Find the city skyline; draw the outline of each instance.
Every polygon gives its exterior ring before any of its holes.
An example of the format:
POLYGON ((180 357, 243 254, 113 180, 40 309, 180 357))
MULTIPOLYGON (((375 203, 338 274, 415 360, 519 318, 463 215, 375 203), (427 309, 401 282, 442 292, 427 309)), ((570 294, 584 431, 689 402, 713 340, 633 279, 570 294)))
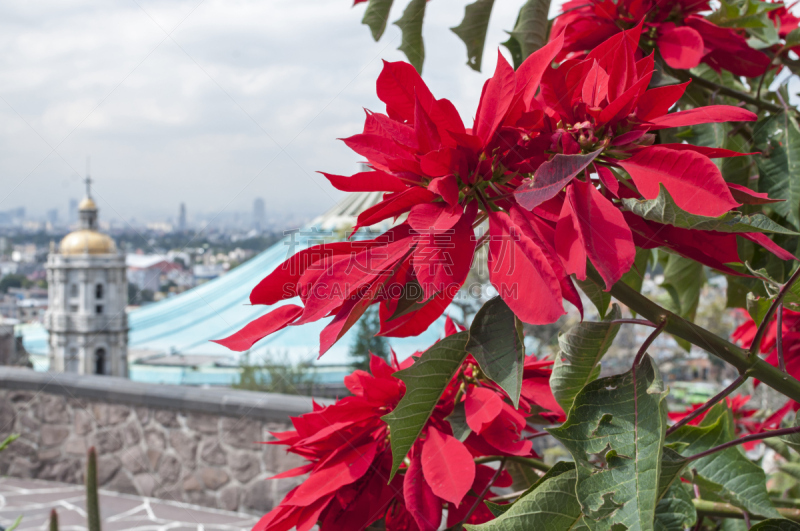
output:
MULTIPOLYGON (((218 0, 153 2, 125 5, 94 4, 87 0, 66 5, 54 1, 46 11, 16 0, 0 6, 4 78, 0 83, 0 141, 0 170, 9 184, 0 195, 0 212, 24 206, 28 215, 43 217, 55 207, 61 220, 69 215, 68 199, 81 197, 86 158, 90 155, 96 200, 108 220, 176 218, 181 201, 193 212, 251 211, 254 197, 264 197, 266 212, 291 213, 311 217, 327 210, 342 197, 317 171, 352 175, 360 158, 335 139, 360 132, 364 108, 383 109, 373 89, 383 60, 402 60, 398 27, 389 25, 381 42, 373 44, 367 27, 360 24, 364 6, 352 8, 321 0, 302 6, 283 0, 266 5, 248 1, 232 6, 218 0)), ((423 75, 438 97, 450 98, 465 116, 473 115, 481 82, 493 72, 499 43, 505 39, 505 21, 513 20, 519 5, 498 5, 489 30, 482 74, 452 66, 453 58, 467 58, 462 41, 446 28, 457 24, 462 15, 439 3, 429 4, 424 35, 429 51, 423 75)), ((390 21, 400 17, 403 6, 394 6, 390 21)))

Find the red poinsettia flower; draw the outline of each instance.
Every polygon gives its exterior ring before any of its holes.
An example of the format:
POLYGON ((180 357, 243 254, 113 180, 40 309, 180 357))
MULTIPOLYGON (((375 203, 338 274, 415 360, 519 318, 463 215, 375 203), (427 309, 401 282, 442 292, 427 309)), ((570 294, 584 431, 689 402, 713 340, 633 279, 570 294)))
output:
POLYGON ((690 69, 703 62, 718 71, 724 69, 738 76, 756 77, 762 75, 770 66, 770 58, 765 54, 748 46, 744 33, 731 28, 720 27, 703 18, 702 13, 711 10, 708 0, 570 0, 563 5, 562 14, 555 20, 551 33, 553 37, 564 35, 565 43, 559 59, 574 53, 581 53, 593 49, 610 37, 624 30, 643 24, 641 39, 636 43, 645 54, 656 48, 667 64, 674 69, 690 69))
MULTIPOLYGON (((467 523, 483 523, 493 517, 481 501, 495 495, 489 487, 509 487, 512 479, 505 471, 495 478, 497 470, 485 465, 475 465, 474 458, 482 456, 532 456, 531 441, 524 438, 531 403, 555 403, 549 389, 528 390, 532 399, 524 399, 519 410, 511 407, 504 393, 491 383, 480 378, 475 360, 468 359, 441 398, 420 438, 412 448, 398 475, 389 483, 392 460, 389 427, 380 419, 397 405, 405 391, 404 383, 393 375, 396 371, 413 363, 413 356, 401 364, 394 358, 391 365, 373 356, 370 363, 371 373, 358 370, 344 380, 352 395, 325 407, 316 406, 313 412, 292 419, 294 431, 273 434, 277 439, 269 444, 286 445, 288 451, 304 457, 309 463, 274 477, 281 478, 310 474, 305 481, 286 495, 285 499, 255 526, 256 531, 308 530, 318 523, 321 531, 359 531, 384 517, 387 531, 435 531, 441 524, 444 506, 448 507, 447 527, 464 520, 472 509, 467 523), (470 434, 462 440, 456 438, 447 417, 453 413, 457 401, 463 405, 470 434)), ((533 360, 531 364, 544 374, 548 370, 533 360)))
MULTIPOLYGON (((783 307, 782 320, 783 353, 787 372, 796 378, 800 377, 800 313, 783 307)), ((779 365, 777 346, 777 318, 773 317, 768 325, 761 344, 760 351, 766 356, 765 361, 775 367, 779 365)), ((731 338, 745 348, 750 348, 759 326, 748 316, 747 320, 734 331, 731 338)))
MULTIPOLYGON (((653 145, 656 130, 695 124, 756 119, 756 115, 739 107, 711 106, 667 113, 686 88, 686 84, 647 89, 654 69, 653 55, 636 60, 641 25, 605 40, 584 58, 567 60, 556 69, 550 65, 564 44, 561 36, 530 56, 516 71, 499 55, 497 69, 485 85, 473 127, 466 128, 449 100, 435 99, 412 65, 386 62, 378 80, 378 95, 386 104, 386 114, 368 112, 363 132, 343 141, 366 159, 372 169, 349 177, 324 174, 340 191, 385 191, 383 201, 359 214, 356 229, 407 215, 407 219, 376 239, 325 244, 299 252, 270 274, 251 292, 251 303, 269 305, 298 296, 302 304, 284 304, 220 343, 235 350, 246 350, 263 337, 285 327, 333 317, 320 336, 321 355, 349 329, 372 303, 380 306, 381 336, 404 337, 421 333, 444 312, 467 277, 477 246, 488 245, 489 281, 520 320, 533 324, 552 323, 565 313, 564 299, 582 311, 581 301, 570 275, 585 279, 587 258, 600 273, 608 288, 631 268, 637 246, 648 248, 663 246, 730 274, 737 274, 724 264, 739 261, 735 235, 682 229, 645 220, 621 207, 623 198, 655 199, 663 185, 681 210, 704 216, 719 216, 742 204, 770 201, 746 188, 727 184, 711 158, 739 156, 733 151, 680 144, 653 145), (487 220, 488 232, 477 239, 473 228, 487 220)), ((742 235, 784 256, 791 256, 762 234, 742 235)))

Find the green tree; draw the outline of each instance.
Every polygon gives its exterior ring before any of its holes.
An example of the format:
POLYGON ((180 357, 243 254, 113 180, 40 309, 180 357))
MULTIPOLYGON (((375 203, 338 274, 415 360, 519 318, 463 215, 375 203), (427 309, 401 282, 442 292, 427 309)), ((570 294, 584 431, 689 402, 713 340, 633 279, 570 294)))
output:
POLYGON ((369 371, 369 367, 370 353, 383 359, 388 361, 390 353, 390 347, 387 340, 383 337, 375 335, 380 331, 380 320, 377 306, 372 306, 365 313, 360 320, 357 330, 357 334, 350 348, 351 366, 355 369, 359 369, 369 371))

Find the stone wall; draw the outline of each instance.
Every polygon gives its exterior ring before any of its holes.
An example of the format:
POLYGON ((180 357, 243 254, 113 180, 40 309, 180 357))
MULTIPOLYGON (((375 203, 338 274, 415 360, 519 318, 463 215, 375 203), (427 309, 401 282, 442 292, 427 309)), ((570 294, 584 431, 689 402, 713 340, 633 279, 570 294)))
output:
POLYGON ((274 439, 268 432, 290 429, 288 417, 311 411, 311 400, 307 398, 220 389, 204 389, 137 383, 114 377, 37 373, 29 370, 0 367, 0 442, 10 433, 19 433, 21 437, 0 454, 0 473, 12 476, 82 483, 86 452, 90 445, 98 450, 98 481, 103 489, 232 510, 261 514, 271 509, 300 480, 293 478, 265 481, 267 477, 302 464, 302 460, 284 451, 280 446, 259 444, 274 439))

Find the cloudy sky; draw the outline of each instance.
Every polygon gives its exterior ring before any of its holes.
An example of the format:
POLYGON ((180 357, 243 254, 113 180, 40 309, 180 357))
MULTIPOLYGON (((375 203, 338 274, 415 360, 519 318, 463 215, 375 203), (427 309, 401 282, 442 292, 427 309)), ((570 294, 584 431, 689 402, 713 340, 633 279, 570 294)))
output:
MULTIPOLYGON (((391 25, 380 42, 373 43, 367 27, 360 24, 365 5, 353 7, 345 0, 6 0, 0 10, 0 211, 23 205, 34 216, 56 207, 64 217, 69 197, 80 198, 88 156, 96 194, 104 219, 162 219, 176 214, 179 202, 185 202, 191 214, 250 210, 254 197, 264 197, 271 212, 313 215, 330 207, 341 197, 316 170, 345 174, 355 173, 358 157, 335 138, 358 133, 363 121, 363 108, 382 109, 373 87, 383 59, 400 60, 400 31, 391 25)), ((464 44, 446 28, 459 24, 466 1, 432 0, 428 5, 424 30, 427 56, 423 75, 437 96, 452 99, 468 123, 473 116, 483 81, 494 69, 498 45, 510 29, 523 0, 498 0, 492 15, 482 75, 467 68, 464 44)), ((397 1, 390 20, 397 20, 407 1, 397 1)))

